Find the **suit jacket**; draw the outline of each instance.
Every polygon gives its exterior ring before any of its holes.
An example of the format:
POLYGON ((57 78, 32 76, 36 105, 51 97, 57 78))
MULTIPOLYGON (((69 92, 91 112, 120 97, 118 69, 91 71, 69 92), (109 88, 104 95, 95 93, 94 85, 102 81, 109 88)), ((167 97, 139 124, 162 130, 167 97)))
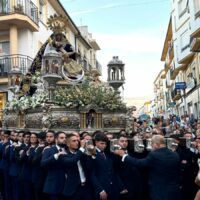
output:
POLYGON ((16 154, 16 150, 14 146, 10 146, 9 153, 10 151, 10 162, 9 171, 9 175, 16 177, 19 175, 20 169, 21 168, 19 163, 17 162, 15 154, 16 154))
POLYGON ((70 152, 65 156, 62 157, 62 163, 65 169, 66 175, 66 177, 63 191, 63 195, 67 196, 71 196, 75 194, 78 188, 81 184, 81 182, 78 167, 77 162, 80 161, 82 167, 86 178, 87 184, 89 179, 88 171, 89 173, 89 169, 87 165, 87 156, 82 153, 81 151, 77 151, 75 155, 70 152))
POLYGON ((4 143, 2 147, 2 158, 0 162, 0 169, 4 170, 2 171, 7 171, 8 173, 9 169, 9 162, 10 164, 9 159, 9 155, 10 141, 9 141, 5 143, 4 143))
POLYGON ((48 194, 61 194, 63 190, 65 178, 65 171, 62 165, 61 164, 60 159, 56 160, 54 157, 54 154, 58 153, 58 150, 56 146, 52 146, 52 147, 45 149, 43 153, 41 163, 41 167, 43 167, 47 174, 45 180, 44 184, 43 191, 48 194))
POLYGON ((180 198, 180 161, 179 157, 177 153, 173 152, 166 148, 160 148, 160 149, 150 152, 146 158, 142 159, 137 159, 130 156, 125 157, 125 158, 124 162, 127 163, 131 164, 137 167, 148 167, 149 169, 149 180, 150 194, 152 199, 155 200, 179 200, 180 198))
POLYGON ((45 172, 44 168, 41 167, 42 152, 43 152, 44 147, 38 147, 35 149, 35 153, 31 159, 32 169, 32 179, 31 177, 32 183, 33 183, 35 187, 40 188, 42 188, 44 183, 46 173, 45 172))
POLYGON ((120 157, 116 166, 117 172, 121 180, 123 185, 123 189, 127 189, 128 191, 128 192, 127 196, 130 198, 134 198, 134 195, 137 195, 141 193, 142 191, 142 179, 139 169, 127 163, 123 162, 121 162, 121 158, 120 157))
POLYGON ((2 155, 3 151, 2 153, 3 149, 3 144, 0 140, 0 160, 2 159, 2 155))
POLYGON ((22 155, 21 158, 22 165, 21 170, 19 175, 19 179, 25 181, 31 182, 32 170, 32 166, 30 161, 30 157, 32 157, 34 153, 35 147, 26 146, 25 148, 24 146, 24 150, 22 155), (28 152, 26 151, 29 151, 29 155, 25 154, 28 152))
POLYGON ((118 175, 115 170, 114 165, 114 159, 115 159, 111 153, 105 153, 106 159, 103 157, 99 151, 97 151, 96 154, 96 158, 92 160, 93 169, 92 172, 91 177, 91 181, 96 193, 96 196, 99 196, 99 193, 104 190, 105 191, 108 193, 109 199, 118 199, 118 197, 120 190, 121 183, 120 183, 118 175))

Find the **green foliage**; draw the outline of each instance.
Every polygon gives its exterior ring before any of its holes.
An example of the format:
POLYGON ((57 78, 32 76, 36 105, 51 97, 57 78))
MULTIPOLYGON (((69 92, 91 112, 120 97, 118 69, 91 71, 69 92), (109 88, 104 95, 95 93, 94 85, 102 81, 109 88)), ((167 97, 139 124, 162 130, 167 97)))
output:
POLYGON ((55 103, 66 107, 67 108, 83 108, 88 105, 95 105, 100 108, 112 111, 117 110, 123 109, 126 107, 122 100, 121 96, 111 87, 110 87, 104 83, 97 83, 92 81, 88 78, 86 78, 81 84, 73 86, 69 86, 64 88, 62 87, 58 89, 54 92, 54 99, 55 103))

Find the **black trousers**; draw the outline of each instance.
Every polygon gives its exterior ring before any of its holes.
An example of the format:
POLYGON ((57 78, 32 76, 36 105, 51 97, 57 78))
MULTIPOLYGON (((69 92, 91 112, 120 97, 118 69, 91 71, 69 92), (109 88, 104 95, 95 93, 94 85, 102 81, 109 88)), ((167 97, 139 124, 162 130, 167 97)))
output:
POLYGON ((64 198, 66 199, 64 200, 94 200, 94 197, 93 199, 92 194, 88 186, 86 185, 82 186, 80 185, 77 190, 72 196, 64 198))

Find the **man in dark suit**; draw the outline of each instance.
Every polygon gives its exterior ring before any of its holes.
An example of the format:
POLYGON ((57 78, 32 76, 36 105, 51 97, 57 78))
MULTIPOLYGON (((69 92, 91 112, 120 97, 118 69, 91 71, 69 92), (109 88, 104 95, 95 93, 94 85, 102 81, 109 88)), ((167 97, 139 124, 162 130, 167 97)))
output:
POLYGON ((18 185, 19 194, 19 198, 20 200, 24 198, 24 183, 25 185, 27 184, 23 182, 25 181, 23 180, 21 175, 22 175, 24 169, 23 167, 24 163, 25 153, 28 149, 30 145, 30 137, 31 133, 28 131, 22 131, 20 132, 19 133, 19 146, 16 146, 15 149, 15 158, 16 162, 19 166, 19 174, 18 179, 19 187, 18 185), (21 137, 21 136, 23 133, 23 141, 21 137))
POLYGON ((150 195, 152 200, 179 200, 181 199, 180 194, 180 160, 178 154, 166 148, 165 144, 165 140, 163 136, 158 135, 154 135, 152 139, 152 145, 153 151, 149 153, 147 157, 143 159, 137 159, 132 157, 127 154, 126 154, 124 150, 118 150, 117 149, 116 154, 122 156, 122 161, 131 165, 138 167, 148 167, 149 169, 149 179, 150 195))
POLYGON ((10 179, 11 191, 11 199, 14 200, 18 200, 19 198, 18 182, 18 178, 20 167, 20 166, 17 162, 15 155, 15 149, 19 146, 18 141, 18 133, 16 131, 13 133, 12 142, 12 143, 9 148, 9 155, 10 159, 9 172, 10 179))
POLYGON ((114 158, 112 154, 108 152, 109 153, 105 152, 105 150, 107 146, 108 139, 106 135, 103 133, 99 132, 95 134, 96 155, 96 156, 92 161, 93 168, 91 176, 92 187, 93 186, 95 190, 95 194, 96 198, 94 199, 109 200, 116 200, 119 198, 119 194, 123 189, 119 186, 121 186, 119 178, 114 168, 114 158))
POLYGON ((66 134, 62 132, 60 132, 56 134, 56 145, 50 146, 47 148, 45 148, 42 156, 41 165, 46 171, 47 175, 44 183, 43 192, 47 194, 50 200, 57 200, 61 198, 62 198, 61 195, 63 190, 65 179, 65 171, 61 163, 59 157, 66 154, 65 146, 66 138, 66 134))
POLYGON ((179 140, 179 144, 177 149, 176 150, 180 157, 181 167, 181 188, 183 200, 193 200, 199 188, 198 187, 194 182, 194 181, 199 169, 197 162, 197 160, 199 156, 200 155, 196 154, 189 149, 187 148, 185 142, 187 141, 184 139, 191 139, 192 137, 192 133, 188 133, 190 132, 184 134, 184 138, 177 139, 179 140))
POLYGON ((91 189, 89 182, 89 177, 88 172, 89 174, 89 169, 87 165, 88 164, 88 160, 86 155, 81 152, 85 152, 84 151, 83 147, 85 146, 85 140, 80 141, 81 146, 79 150, 79 139, 76 135, 72 134, 68 134, 70 135, 67 135, 67 145, 68 149, 67 154, 60 159, 62 159, 62 163, 64 167, 66 170, 66 178, 63 193, 63 195, 67 197, 68 200, 93 200, 92 196, 91 189))
POLYGON ((10 200, 11 198, 10 189, 10 185, 9 168, 9 163, 10 165, 9 158, 9 150, 10 144, 11 146, 10 139, 11 131, 7 130, 5 130, 4 133, 4 140, 2 148, 2 159, 0 163, 0 168, 3 172, 4 180, 4 188, 5 196, 5 200, 10 200))
MULTIPOLYGON (((135 200, 141 200, 142 184, 142 179, 141 175, 139 171, 136 167, 132 166, 127 163, 123 162, 119 159, 119 161, 117 164, 116 169, 117 167, 117 172, 124 186, 125 189, 126 187, 126 192, 123 193, 125 194, 120 194, 120 200, 130 200, 134 199, 135 200)), ((118 143, 121 148, 127 153, 130 155, 133 155, 127 150, 128 144, 128 139, 126 135, 120 135, 118 139, 118 143)))
POLYGON ((45 197, 42 191, 43 189, 44 182, 45 178, 45 174, 46 174, 44 169, 40 165, 42 157, 42 153, 45 147, 45 141, 46 133, 44 132, 40 132, 38 135, 38 141, 39 143, 35 150, 35 154, 33 156, 31 161, 32 165, 32 179, 31 177, 34 192, 35 200, 44 200, 45 198, 45 197))
POLYGON ((31 159, 33 156, 35 152, 35 148, 37 147, 37 142, 38 142, 37 138, 37 134, 32 132, 30 136, 30 145, 26 146, 22 151, 21 155, 20 156, 22 163, 21 172, 20 170, 19 179, 21 180, 22 184, 22 196, 23 200, 32 200, 33 198, 33 188, 31 183, 32 167, 31 163, 31 159))

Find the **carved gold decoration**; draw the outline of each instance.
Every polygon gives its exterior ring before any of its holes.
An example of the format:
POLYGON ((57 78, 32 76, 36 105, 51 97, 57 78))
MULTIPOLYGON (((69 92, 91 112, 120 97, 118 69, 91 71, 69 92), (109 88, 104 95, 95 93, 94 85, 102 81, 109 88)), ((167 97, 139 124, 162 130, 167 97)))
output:
POLYGON ((112 125, 114 125, 118 123, 119 122, 119 118, 114 116, 112 118, 112 125))
POLYGON ((60 122, 62 123, 69 124, 70 122, 69 118, 65 116, 64 116, 60 118, 60 122))
POLYGON ((25 114, 22 112, 20 112, 18 116, 18 128, 25 128, 25 114))
POLYGON ((55 15, 51 15, 50 18, 48 18, 47 24, 50 30, 51 30, 55 33, 60 33, 65 32, 66 34, 68 25, 68 20, 65 16, 64 18, 62 15, 57 16, 59 15, 53 14, 55 15))

